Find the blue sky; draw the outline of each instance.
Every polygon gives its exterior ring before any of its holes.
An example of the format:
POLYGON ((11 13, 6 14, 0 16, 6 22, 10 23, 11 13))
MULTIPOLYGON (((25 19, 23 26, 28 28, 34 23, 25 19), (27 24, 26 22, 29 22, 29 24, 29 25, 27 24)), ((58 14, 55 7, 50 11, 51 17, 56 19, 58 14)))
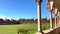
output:
MULTIPOLYGON (((29 18, 37 18, 37 5, 35 0, 0 0, 0 18, 12 18, 17 19, 24 18, 28 19, 29 18)), ((41 7, 42 14, 42 18, 47 18, 45 17, 49 18, 50 16, 49 15, 49 11, 46 7, 46 4, 47 0, 43 0, 41 7)))

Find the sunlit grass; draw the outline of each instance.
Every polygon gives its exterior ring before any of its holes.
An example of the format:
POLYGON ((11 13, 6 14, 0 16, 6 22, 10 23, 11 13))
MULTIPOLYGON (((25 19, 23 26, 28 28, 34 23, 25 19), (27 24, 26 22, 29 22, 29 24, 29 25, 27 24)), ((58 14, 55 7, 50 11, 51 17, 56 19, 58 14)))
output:
MULTIPOLYGON (((18 31, 16 31, 20 28, 30 29, 32 29, 27 32, 30 34, 35 34, 33 33, 37 32, 37 24, 20 24, 18 25, 0 25, 0 34, 17 34, 18 31)), ((44 30, 48 29, 50 27, 49 24, 41 24, 43 25, 42 28, 44 30)))

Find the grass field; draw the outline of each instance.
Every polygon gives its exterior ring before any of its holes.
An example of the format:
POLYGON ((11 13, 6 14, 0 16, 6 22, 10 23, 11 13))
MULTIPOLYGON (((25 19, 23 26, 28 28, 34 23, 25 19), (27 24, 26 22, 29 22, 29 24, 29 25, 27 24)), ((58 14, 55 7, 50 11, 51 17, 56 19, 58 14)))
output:
MULTIPOLYGON (((19 28, 22 28, 31 29, 31 31, 30 29, 28 33, 31 34, 35 34, 33 33, 37 32, 37 24, 20 24, 18 25, 0 25, 0 34, 17 34, 19 28)), ((49 24, 43 24, 42 29, 45 30, 49 28, 49 24)))

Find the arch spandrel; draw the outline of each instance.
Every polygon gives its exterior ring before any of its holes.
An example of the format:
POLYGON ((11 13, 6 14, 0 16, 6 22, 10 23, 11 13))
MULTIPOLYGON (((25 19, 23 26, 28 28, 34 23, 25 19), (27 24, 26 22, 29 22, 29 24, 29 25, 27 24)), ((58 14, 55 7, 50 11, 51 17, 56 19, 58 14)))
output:
POLYGON ((54 6, 60 10, 60 0, 54 0, 54 6))

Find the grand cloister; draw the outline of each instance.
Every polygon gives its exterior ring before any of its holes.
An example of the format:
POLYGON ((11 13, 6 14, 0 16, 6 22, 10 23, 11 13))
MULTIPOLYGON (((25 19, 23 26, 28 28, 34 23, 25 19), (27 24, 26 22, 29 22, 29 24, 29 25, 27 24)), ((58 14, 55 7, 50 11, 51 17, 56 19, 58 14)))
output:
MULTIPOLYGON (((47 0, 46 8, 49 10, 50 14, 50 28, 47 30, 42 31, 42 27, 41 20, 41 2, 42 4, 43 0, 36 0, 37 6, 38 11, 37 9, 38 15, 38 31, 34 34, 60 34, 60 0, 47 0), (55 21, 54 25, 56 26, 53 26, 52 17, 52 12, 54 15, 55 21)), ((44 0, 44 1, 45 1, 46 0, 44 0)))

